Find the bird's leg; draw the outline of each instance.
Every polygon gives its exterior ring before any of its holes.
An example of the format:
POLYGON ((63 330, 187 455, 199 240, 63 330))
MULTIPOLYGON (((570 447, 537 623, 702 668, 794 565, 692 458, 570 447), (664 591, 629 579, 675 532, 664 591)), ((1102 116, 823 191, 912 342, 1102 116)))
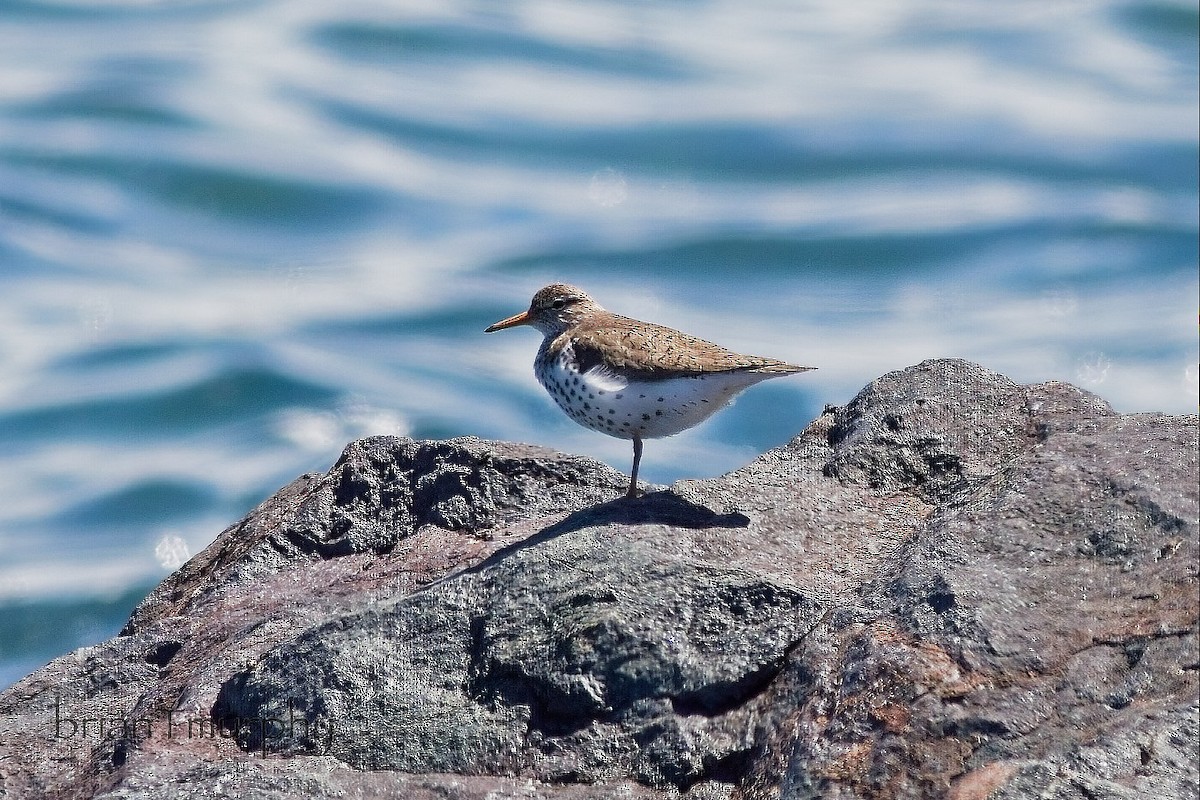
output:
POLYGON ((633 442, 634 455, 630 483, 626 496, 628 498, 637 498, 637 478, 642 452, 643 445, 642 440, 639 436, 634 435, 633 442))

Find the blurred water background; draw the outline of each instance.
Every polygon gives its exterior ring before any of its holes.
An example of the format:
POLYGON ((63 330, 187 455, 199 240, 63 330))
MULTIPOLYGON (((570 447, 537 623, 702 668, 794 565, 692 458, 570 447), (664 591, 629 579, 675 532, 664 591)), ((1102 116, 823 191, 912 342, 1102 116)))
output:
POLYGON ((485 325, 524 308, 535 289, 555 279, 579 283, 611 309, 672 325, 742 350, 818 366, 821 371, 755 388, 703 428, 647 445, 644 478, 657 482, 722 474, 796 434, 827 403, 844 403, 869 379, 930 357, 965 356, 1023 382, 1068 379, 1100 394, 1122 411, 1197 411, 1197 6, 1194 2, 889 0, 885 2, 710 0, 590 1, 2 0, 0 8, 0 688, 67 650, 111 636, 154 584, 281 485, 303 472, 328 468, 348 440, 372 433, 513 438, 598 457, 627 472, 630 445, 577 427, 553 407, 531 374, 538 336, 528 328, 484 337, 485 325))

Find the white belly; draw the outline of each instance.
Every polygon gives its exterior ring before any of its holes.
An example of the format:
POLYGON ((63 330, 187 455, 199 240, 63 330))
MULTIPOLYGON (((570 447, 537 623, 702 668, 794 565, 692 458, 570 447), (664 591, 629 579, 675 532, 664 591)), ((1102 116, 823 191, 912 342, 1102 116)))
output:
POLYGON ((650 381, 629 381, 610 372, 594 369, 584 373, 579 373, 567 359, 558 358, 536 369, 538 379, 566 414, 581 425, 622 439, 666 437, 697 425, 728 404, 738 392, 773 375, 747 372, 715 373, 701 377, 684 377, 650 381))

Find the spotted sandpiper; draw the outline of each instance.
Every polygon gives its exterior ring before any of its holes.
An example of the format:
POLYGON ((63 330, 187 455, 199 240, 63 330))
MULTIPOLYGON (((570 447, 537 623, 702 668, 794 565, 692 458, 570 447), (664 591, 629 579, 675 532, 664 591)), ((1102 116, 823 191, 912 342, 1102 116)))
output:
POLYGON ((740 354, 674 329, 621 316, 605 310, 581 289, 565 284, 552 284, 537 291, 527 310, 488 326, 485 333, 528 324, 545 335, 534 362, 536 377, 566 414, 585 427, 633 442, 633 465, 627 497, 637 497, 637 481, 644 439, 670 436, 697 425, 728 404, 737 393, 764 380, 814 369, 763 357, 740 354))

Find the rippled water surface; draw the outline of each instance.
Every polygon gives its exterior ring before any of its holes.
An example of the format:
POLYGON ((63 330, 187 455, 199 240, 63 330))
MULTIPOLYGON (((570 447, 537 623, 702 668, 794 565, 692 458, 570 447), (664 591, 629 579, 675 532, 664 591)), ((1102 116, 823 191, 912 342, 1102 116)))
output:
POLYGON ((627 471, 630 445, 577 427, 555 409, 531 376, 537 334, 525 328, 485 337, 484 326, 523 308, 536 288, 555 279, 579 283, 610 308, 684 329, 738 349, 818 366, 820 371, 756 387, 703 428, 647 445, 644 478, 658 482, 720 474, 789 439, 828 403, 843 403, 870 378, 933 356, 964 356, 1025 382, 1065 378, 1100 393, 1122 411, 1197 410, 1197 9, 1193 2, 682 2, 326 2, 315 0, 8 0, 0 4, 0 466, 0 687, 66 650, 110 636, 147 589, 283 483, 305 471, 327 469, 347 441, 370 433, 514 438, 599 457, 627 471))

